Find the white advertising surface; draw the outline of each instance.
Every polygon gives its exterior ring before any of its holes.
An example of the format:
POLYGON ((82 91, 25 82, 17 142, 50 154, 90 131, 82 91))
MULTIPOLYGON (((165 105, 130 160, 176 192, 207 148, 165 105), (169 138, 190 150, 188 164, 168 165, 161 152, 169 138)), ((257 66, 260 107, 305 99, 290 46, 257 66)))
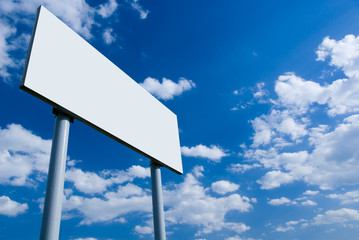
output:
POLYGON ((177 120, 177 116, 87 42, 45 8, 41 6, 38 11, 21 82, 20 88, 72 116, 147 157, 179 174, 183 174, 177 120))

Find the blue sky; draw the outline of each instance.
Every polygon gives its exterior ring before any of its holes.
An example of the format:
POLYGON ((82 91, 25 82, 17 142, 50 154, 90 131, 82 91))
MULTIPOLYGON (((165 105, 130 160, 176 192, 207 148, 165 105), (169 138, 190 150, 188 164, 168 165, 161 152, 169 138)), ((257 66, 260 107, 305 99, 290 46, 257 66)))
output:
MULTIPOLYGON (((0 6, 0 239, 38 239, 54 121, 51 106, 18 89, 37 6, 43 4, 125 72, 149 91, 178 116, 184 175, 178 175, 163 167, 162 172, 167 239, 223 239, 227 240, 292 239, 358 239, 359 231, 359 26, 359 3, 353 0, 333 1, 179 1, 119 0, 99 1, 71 0, 62 1, 48 0, 1 0, 0 6)), ((149 160, 76 120, 71 124, 65 184, 60 239, 80 240, 131 239, 153 239, 151 193, 149 171, 149 160)))

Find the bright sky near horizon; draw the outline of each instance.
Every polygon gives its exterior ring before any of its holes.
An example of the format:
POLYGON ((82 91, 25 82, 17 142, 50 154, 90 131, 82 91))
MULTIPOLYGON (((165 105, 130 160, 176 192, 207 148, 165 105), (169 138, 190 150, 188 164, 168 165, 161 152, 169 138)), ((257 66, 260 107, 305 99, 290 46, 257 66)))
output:
MULTIPOLYGON (((184 175, 178 175, 167 169, 162 168, 162 177, 167 237, 174 240, 190 239, 203 240, 219 239, 230 240, 310 239, 316 240, 359 239, 359 3, 353 0, 281 1, 189 1, 109 0, 100 1, 70 0, 0 0, 0 239, 38 239, 39 235, 54 121, 51 106, 18 89, 37 7, 42 4, 67 24, 115 64, 151 93, 178 116, 184 175)), ((71 125, 65 183, 60 239, 78 240, 153 239, 153 232, 149 160, 76 120, 71 125)))

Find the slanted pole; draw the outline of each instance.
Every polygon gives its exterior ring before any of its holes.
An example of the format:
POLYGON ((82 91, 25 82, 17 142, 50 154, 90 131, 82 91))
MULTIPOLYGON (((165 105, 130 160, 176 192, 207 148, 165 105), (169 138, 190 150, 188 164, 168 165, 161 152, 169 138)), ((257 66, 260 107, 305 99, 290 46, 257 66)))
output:
POLYGON ((155 240, 166 240, 165 224, 164 217, 163 197, 162 192, 161 174, 160 165, 152 161, 151 164, 151 175, 152 197, 153 212, 154 228, 154 232, 155 240))
POLYGON ((58 240, 60 227, 64 181, 68 143, 69 129, 71 118, 65 114, 54 109, 54 114, 56 115, 50 160, 47 183, 44 208, 43 213, 40 237, 40 240, 58 240))

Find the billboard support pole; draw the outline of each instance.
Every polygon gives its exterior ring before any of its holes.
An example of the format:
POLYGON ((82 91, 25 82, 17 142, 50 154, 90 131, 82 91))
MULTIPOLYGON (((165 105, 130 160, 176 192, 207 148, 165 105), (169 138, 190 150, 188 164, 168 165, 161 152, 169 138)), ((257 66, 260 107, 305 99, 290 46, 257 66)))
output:
POLYGON ((40 236, 40 240, 56 240, 59 238, 59 234, 61 217, 62 203, 66 162, 69 131, 70 123, 73 120, 67 115, 55 109, 52 112, 56 115, 52 145, 50 159, 45 200, 43 212, 40 236))
POLYGON ((162 190, 161 174, 160 165, 152 161, 150 167, 151 171, 151 175, 152 197, 153 212, 154 228, 154 232, 155 240, 166 240, 165 224, 164 217, 163 199, 162 190))

